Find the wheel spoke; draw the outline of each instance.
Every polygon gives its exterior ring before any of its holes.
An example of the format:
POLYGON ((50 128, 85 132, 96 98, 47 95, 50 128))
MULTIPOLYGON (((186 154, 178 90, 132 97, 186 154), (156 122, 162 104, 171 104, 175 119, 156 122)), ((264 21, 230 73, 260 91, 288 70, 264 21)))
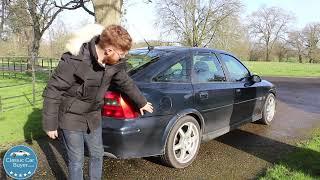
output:
POLYGON ((198 138, 197 136, 195 136, 191 137, 191 139, 192 143, 196 143, 196 142, 198 138))
POLYGON ((181 142, 180 142, 176 145, 174 145, 173 149, 174 151, 178 150, 182 148, 181 142))
POLYGON ((271 121, 274 115, 275 107, 275 102, 273 98, 270 98, 268 102, 268 105, 266 110, 267 112, 267 120, 270 121, 271 121))
POLYGON ((272 104, 273 106, 274 100, 272 97, 270 100, 270 104, 272 104))
POLYGON ((185 132, 180 128, 178 131, 181 137, 185 137, 185 132))
POLYGON ((189 146, 186 150, 186 154, 189 156, 192 156, 192 148, 190 147, 189 146))
POLYGON ((182 148, 180 153, 179 160, 182 161, 183 161, 184 157, 185 159, 186 153, 186 149, 184 149, 182 148))
POLYGON ((189 125, 187 130, 185 134, 187 136, 185 137, 190 137, 192 132, 192 127, 193 126, 189 125))

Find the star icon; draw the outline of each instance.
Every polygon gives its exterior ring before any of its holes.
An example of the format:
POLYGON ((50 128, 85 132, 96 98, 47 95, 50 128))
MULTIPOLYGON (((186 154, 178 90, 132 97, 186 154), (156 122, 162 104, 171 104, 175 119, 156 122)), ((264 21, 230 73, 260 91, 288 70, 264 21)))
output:
POLYGON ((12 170, 10 173, 11 174, 13 174, 12 170))
POLYGON ((19 177, 22 177, 22 174, 19 174, 19 177))
POLYGON ((29 174, 31 174, 30 170, 28 173, 29 174))
POLYGON ((16 172, 14 175, 15 176, 17 176, 16 172))
POLYGON ((25 176, 27 176, 26 172, 24 175, 25 176))

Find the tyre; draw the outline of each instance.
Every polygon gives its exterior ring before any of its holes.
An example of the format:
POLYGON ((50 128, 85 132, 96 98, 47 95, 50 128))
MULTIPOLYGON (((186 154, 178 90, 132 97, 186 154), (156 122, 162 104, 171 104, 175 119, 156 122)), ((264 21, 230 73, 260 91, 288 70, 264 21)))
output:
POLYGON ((175 124, 169 133, 165 147, 165 151, 161 158, 164 163, 168 166, 176 168, 184 168, 188 166, 193 162, 197 155, 199 150, 202 135, 201 130, 199 124, 196 119, 191 116, 186 116, 179 119, 175 124))
POLYGON ((264 124, 266 125, 270 125, 272 121, 274 118, 274 117, 276 110, 276 101, 275 97, 271 92, 267 97, 263 107, 262 118, 260 121, 264 124))

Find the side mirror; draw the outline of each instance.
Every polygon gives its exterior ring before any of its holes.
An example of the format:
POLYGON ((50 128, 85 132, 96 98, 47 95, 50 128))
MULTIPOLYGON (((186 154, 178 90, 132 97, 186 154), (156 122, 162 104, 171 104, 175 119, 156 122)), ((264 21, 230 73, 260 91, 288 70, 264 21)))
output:
POLYGON ((252 82, 256 83, 261 82, 261 77, 255 74, 253 74, 250 79, 251 79, 252 82))

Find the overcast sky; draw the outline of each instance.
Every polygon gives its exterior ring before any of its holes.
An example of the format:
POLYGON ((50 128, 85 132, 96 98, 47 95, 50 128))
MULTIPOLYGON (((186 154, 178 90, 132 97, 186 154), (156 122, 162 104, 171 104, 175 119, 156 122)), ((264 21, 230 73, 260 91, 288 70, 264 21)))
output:
MULTIPOLYGON (((268 6, 266 7, 276 6, 284 9, 294 14, 296 18, 293 28, 303 28, 307 24, 313 22, 320 22, 320 15, 319 10, 320 4, 320 0, 253 0, 241 0, 245 7, 244 12, 242 16, 244 18, 249 14, 258 9, 262 6, 268 6)), ((151 40, 156 40, 160 38, 160 32, 158 28, 153 25, 157 22, 157 19, 155 9, 155 3, 146 4, 144 0, 129 0, 127 15, 125 16, 127 20, 127 27, 129 32, 135 41, 140 41, 144 38, 151 40)), ((82 10, 70 11, 66 10, 59 15, 58 19, 64 23, 70 31, 73 31, 87 23, 94 23, 94 18, 82 10)))

